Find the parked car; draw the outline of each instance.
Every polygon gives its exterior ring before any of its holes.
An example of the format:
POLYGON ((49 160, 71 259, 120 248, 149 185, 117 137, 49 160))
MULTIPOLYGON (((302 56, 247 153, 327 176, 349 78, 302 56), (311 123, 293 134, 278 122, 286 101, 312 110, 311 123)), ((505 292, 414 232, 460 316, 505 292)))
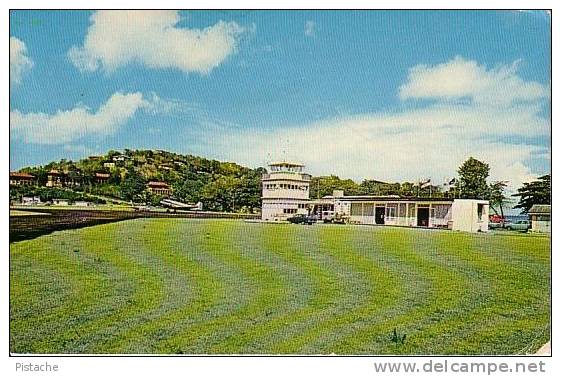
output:
POLYGON ((289 223, 300 224, 304 224, 311 225, 315 223, 316 221, 313 217, 306 215, 302 214, 298 214, 294 216, 287 219, 289 223))
POLYGON ((489 222, 488 225, 489 229, 495 229, 504 227, 502 222, 489 222))
POLYGON ((322 218, 324 223, 329 223, 333 222, 334 216, 334 211, 323 211, 322 214, 322 218))
POLYGON ((530 221, 528 220, 519 220, 515 222, 509 222, 505 223, 505 228, 509 230, 523 231, 527 231, 530 227, 530 221))

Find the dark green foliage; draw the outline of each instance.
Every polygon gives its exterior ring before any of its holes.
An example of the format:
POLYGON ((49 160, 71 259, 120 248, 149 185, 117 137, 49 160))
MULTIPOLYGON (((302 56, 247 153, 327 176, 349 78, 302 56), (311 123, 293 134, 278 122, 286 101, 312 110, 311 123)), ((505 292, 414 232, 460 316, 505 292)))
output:
POLYGON ((401 183, 391 183, 374 180, 364 180, 359 184, 350 179, 340 179, 337 175, 312 177, 310 185, 310 198, 317 198, 332 194, 334 190, 343 190, 345 195, 370 195, 379 196, 396 195, 404 197, 444 197, 445 193, 435 186, 421 188, 415 183, 407 182, 401 183))
POLYGON ((488 178, 490 169, 488 164, 480 161, 472 157, 471 157, 463 163, 458 170, 460 183, 461 198, 476 199, 486 199, 488 196, 488 188, 486 180, 488 178))
POLYGON ((495 213, 499 214, 504 217, 504 213, 503 206, 510 201, 506 198, 505 189, 507 187, 507 183, 503 181, 498 181, 490 184, 489 187, 489 194, 488 198, 490 203, 490 207, 493 209, 495 213))
POLYGON ((393 342, 397 345, 401 345, 405 344, 406 334, 401 335, 397 333, 397 329, 395 327, 390 338, 392 342, 393 342))
POLYGON ((140 201, 142 198, 142 193, 144 192, 146 183, 146 179, 141 175, 132 169, 130 169, 127 173, 120 187, 121 198, 128 201, 140 201))
MULTIPOLYGON (((47 181, 47 173, 51 170, 65 171, 68 177, 81 183, 64 191, 77 191, 132 201, 153 204, 158 204, 162 197, 149 194, 146 189, 146 183, 150 181, 162 181, 168 183, 172 188, 174 198, 182 201, 195 203, 201 201, 206 210, 246 212, 255 212, 261 205, 261 176, 267 171, 262 168, 251 169, 231 162, 222 162, 189 155, 184 155, 158 150, 135 150, 125 149, 123 153, 112 150, 105 155, 86 158, 76 162, 65 160, 50 163, 44 166, 22 168, 21 171, 30 173, 36 176, 40 186, 44 186, 47 181), (104 183, 96 182, 95 174, 100 172, 109 173, 111 177, 104 183), (110 161, 115 163, 115 168, 107 168, 102 165, 110 161), (124 155, 124 160, 113 161, 113 157, 124 155)), ((11 197, 22 196, 19 187, 10 190, 11 197)))
POLYGON ((523 213, 527 213, 534 204, 551 204, 551 177, 549 174, 540 177, 535 181, 528 183, 524 183, 522 187, 518 189, 518 192, 512 196, 520 197, 519 202, 515 207, 523 209, 523 213))

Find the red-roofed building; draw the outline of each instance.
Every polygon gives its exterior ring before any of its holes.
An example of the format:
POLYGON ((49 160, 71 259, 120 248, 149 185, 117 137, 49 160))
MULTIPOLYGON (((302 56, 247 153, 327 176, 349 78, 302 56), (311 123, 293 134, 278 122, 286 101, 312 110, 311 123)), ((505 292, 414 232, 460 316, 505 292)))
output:
POLYGON ((99 173, 95 173, 95 182, 100 184, 103 183, 107 182, 111 176, 109 173, 101 173, 97 172, 99 173))
POLYGON ((171 195, 171 188, 168 184, 164 182, 154 181, 150 181, 147 185, 148 191, 154 194, 162 195, 163 196, 167 196, 171 195))
POLYGON ((13 186, 28 185, 33 185, 35 182, 35 176, 32 175, 27 173, 14 172, 10 172, 10 182, 9 184, 13 186))
POLYGON ((64 173, 53 169, 54 170, 50 170, 47 174, 47 181, 46 186, 49 187, 62 187, 65 185, 66 181, 66 177, 64 173))

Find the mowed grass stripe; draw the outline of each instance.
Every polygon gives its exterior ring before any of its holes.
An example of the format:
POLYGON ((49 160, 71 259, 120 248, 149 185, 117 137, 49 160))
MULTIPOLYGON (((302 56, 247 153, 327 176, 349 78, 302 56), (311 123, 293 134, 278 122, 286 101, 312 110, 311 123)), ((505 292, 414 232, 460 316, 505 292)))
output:
MULTIPOLYGON (((81 248, 76 245, 76 230, 72 230, 70 238, 67 233, 55 233, 42 237, 40 241, 26 241, 19 243, 11 244, 12 280, 14 284, 26 285, 26 282, 21 283, 22 278, 29 279, 28 275, 16 269, 18 257, 29 257, 33 262, 32 269, 42 268, 45 264, 61 276, 68 291, 58 296, 58 289, 50 290, 42 289, 43 294, 39 295, 40 299, 52 303, 21 321, 15 316, 11 317, 11 331, 14 336, 21 336, 25 339, 14 341, 18 345, 11 348, 13 352, 54 353, 61 353, 65 351, 68 344, 79 336, 74 327, 88 318, 86 314, 91 307, 93 311, 100 307, 98 303, 100 296, 107 296, 114 288, 113 284, 107 281, 118 272, 112 265, 99 266, 95 259, 96 255, 80 254, 81 248), (67 336, 61 336, 65 331, 71 333, 67 336)), ((17 296, 12 292, 11 303, 14 307, 26 305, 19 303, 17 296)), ((39 280, 33 283, 43 283, 39 280)))
POLYGON ((10 247, 10 294, 12 298, 10 306, 10 319, 12 324, 35 318, 40 318, 44 312, 54 309, 62 303, 70 300, 72 295, 72 286, 69 282, 68 279, 58 267, 52 266, 44 262, 36 262, 35 257, 29 258, 26 252, 35 252, 33 245, 29 247, 27 245, 20 243, 20 249, 10 247), (58 299, 45 299, 49 294, 57 295, 58 299), (16 272, 18 270, 27 270, 26 274, 22 275, 16 272))
POLYGON ((305 236, 312 236, 313 228, 306 228, 298 229, 290 225, 270 225, 259 227, 258 238, 263 239, 258 246, 268 252, 273 257, 279 257, 289 265, 288 271, 293 275, 299 273, 298 281, 306 284, 306 292, 302 293, 304 286, 288 286, 286 291, 289 298, 291 292, 296 293, 288 300, 280 301, 271 309, 266 317, 260 316, 253 319, 254 323, 250 326, 245 325, 236 333, 212 350, 225 353, 229 351, 259 353, 276 353, 280 351, 275 348, 280 338, 291 337, 298 329, 298 325, 307 324, 310 314, 334 303, 341 294, 337 287, 337 276, 333 269, 342 276, 345 272, 328 257, 320 251, 314 242, 306 247, 302 245, 302 230, 305 236), (306 276, 303 281, 301 275, 306 276))
MULTIPOLYGON (((178 260, 171 261, 166 252, 154 246, 150 239, 154 236, 160 237, 160 228, 154 234, 150 220, 141 219, 131 230, 114 240, 112 246, 118 249, 126 248, 134 257, 137 262, 136 268, 138 269, 141 283, 144 275, 151 275, 157 283, 151 284, 144 297, 149 304, 135 305, 134 309, 119 313, 120 317, 114 316, 102 325, 97 324, 98 328, 89 338, 84 338, 85 342, 91 341, 94 345, 89 348, 90 353, 107 352, 111 353, 122 352, 143 353, 151 350, 140 347, 127 348, 131 342, 130 338, 138 339, 143 337, 145 333, 137 328, 143 328, 155 320, 185 304, 195 295, 192 280, 178 270, 177 265, 178 260), (135 336, 129 335, 136 332, 135 336)), ((131 301, 136 302, 137 298, 132 296, 131 301)))
MULTIPOLYGON (((359 273, 363 274, 372 287, 367 297, 362 301, 357 301, 355 305, 323 321, 309 332, 305 333, 301 336, 302 340, 306 337, 305 345, 299 349, 304 353, 331 353, 333 344, 350 335, 355 335, 374 322, 378 321, 402 311, 404 306, 413 306, 422 304, 423 299, 430 285, 428 280, 408 264, 403 262, 400 255, 396 254, 393 249, 385 249, 379 240, 373 240, 365 237, 365 231, 380 230, 379 228, 365 227, 329 226, 322 229, 320 235, 326 244, 335 251, 339 249, 340 257, 355 268, 359 273), (413 279, 417 282, 412 285, 408 282, 413 279)), ((380 232, 376 236, 383 236, 380 232)))
POLYGON ((143 234, 137 234, 145 243, 145 247, 163 258, 168 265, 173 266, 171 273, 180 273, 188 278, 192 284, 192 297, 188 299, 180 299, 181 305, 123 333, 114 346, 121 351, 140 353, 162 352, 181 353, 181 348, 169 344, 164 352, 161 348, 161 342, 176 335, 184 330, 186 325, 203 320, 213 315, 220 315, 224 310, 226 297, 235 298, 238 293, 239 284, 243 284, 238 270, 228 265, 227 261, 219 257, 205 245, 205 239, 211 235, 210 228, 212 223, 205 221, 176 220, 172 222, 164 220, 153 219, 145 222, 147 227, 143 234))
MULTIPOLYGON (((76 230, 70 240, 83 257, 95 258, 96 262, 112 265, 119 271, 108 276, 99 289, 91 288, 82 295, 77 297, 77 302, 84 304, 83 308, 66 322, 65 330, 58 331, 55 338, 47 338, 43 341, 54 341, 62 346, 58 352, 65 353, 91 353, 106 352, 108 349, 100 349, 113 333, 106 330, 116 325, 125 326, 131 318, 140 316, 146 311, 159 305, 164 297, 161 288, 163 284, 161 275, 153 272, 150 268, 151 261, 133 247, 124 247, 125 243, 131 244, 129 235, 123 232, 123 223, 114 223, 76 230), (84 295, 92 294, 98 299, 92 307, 85 305, 84 295), (90 308, 99 307, 95 311, 90 308)), ((91 265, 83 265, 85 270, 96 269, 91 265)))
POLYGON ((325 353, 324 349, 315 345, 314 340, 321 336, 329 335, 343 322, 353 322, 361 318, 361 307, 379 306, 374 302, 383 290, 393 297, 400 295, 401 288, 397 282, 396 275, 392 275, 370 260, 356 253, 348 231, 343 226, 316 226, 308 236, 313 239, 313 243, 318 253, 328 255, 331 261, 330 266, 327 270, 335 276, 335 289, 340 292, 332 302, 323 309, 311 311, 304 319, 291 326, 290 335, 277 343, 273 348, 274 353, 325 353))
POLYGON ((410 341, 406 341, 404 345, 397 346, 389 339, 394 328, 400 333, 406 333, 415 330, 416 323, 428 315, 444 313, 456 307, 462 298, 469 293, 469 281, 459 273, 450 269, 432 251, 432 244, 424 244, 423 230, 390 228, 380 228, 382 236, 375 231, 365 233, 370 240, 380 242, 383 248, 387 250, 398 250, 401 254, 400 258, 423 275, 430 283, 430 289, 423 302, 407 307, 403 307, 403 311, 374 323, 360 332, 360 335, 350 335, 333 345, 332 352, 339 354, 385 354, 416 353, 410 345, 410 341))
POLYGON ((237 250, 243 253, 245 257, 253 258, 266 265, 270 273, 278 276, 282 293, 270 304, 265 307, 256 307, 256 311, 248 314, 237 321, 233 321, 230 325, 214 337, 213 345, 209 348, 208 353, 265 353, 269 352, 267 344, 264 340, 263 335, 271 339, 273 330, 285 325, 283 318, 308 305, 314 294, 313 281, 305 268, 293 262, 294 247, 289 237, 283 237, 282 242, 274 233, 275 226, 264 226, 258 225, 248 226, 243 223, 235 223, 237 236, 232 245, 237 250))
POLYGON ((279 302, 286 298, 283 278, 273 270, 273 266, 260 260, 253 255, 246 254, 247 247, 236 247, 237 237, 242 244, 246 241, 243 237, 238 237, 241 222, 229 221, 215 222, 215 226, 211 229, 209 241, 213 246, 215 252, 220 252, 228 261, 230 265, 234 265, 250 283, 250 286, 235 285, 246 298, 241 304, 230 296, 228 303, 232 309, 220 315, 188 327, 184 333, 167 341, 173 341, 184 353, 221 353, 225 351, 215 346, 230 332, 230 328, 243 328, 243 325, 252 325, 256 317, 266 316, 279 302))
POLYGON ((441 354, 448 354, 449 347, 441 345, 447 342, 454 342, 455 331, 462 325, 466 323, 466 316, 473 310, 480 310, 493 295, 495 289, 493 280, 486 275, 481 267, 491 261, 484 255, 476 255, 472 250, 472 235, 464 234, 457 234, 453 239, 448 236, 442 237, 443 232, 424 232, 420 237, 419 241, 432 248, 429 253, 439 260, 443 266, 452 272, 460 275, 469 282, 461 291, 465 292, 460 296, 455 306, 450 306, 427 313, 414 322, 401 327, 402 331, 408 334, 407 344, 409 352, 418 353, 422 343, 422 354, 429 354, 440 353, 435 349, 440 348, 441 354))
POLYGON ((435 237, 443 243, 442 247, 448 249, 456 249, 458 253, 477 267, 478 275, 486 277, 486 284, 491 286, 491 293, 455 315, 446 318, 427 327, 417 338, 420 344, 434 338, 439 338, 431 349, 431 353, 440 354, 452 354, 459 349, 464 354, 506 354, 519 353, 521 343, 528 343, 524 347, 537 349, 548 339, 548 320, 550 303, 549 294, 543 294, 540 289, 548 290, 550 282, 549 273, 542 273, 550 270, 548 244, 542 240, 543 249, 528 255, 528 248, 521 250, 518 240, 513 248, 509 242, 506 247, 497 251, 498 245, 506 239, 491 235, 479 235, 461 234, 461 241, 449 242, 442 233, 435 237), (543 325, 533 325, 530 331, 523 330, 526 322, 539 322, 543 325), (480 334, 488 332, 497 332, 492 341, 483 340, 492 336, 480 334), (510 331, 513 321, 519 323, 516 331, 510 331), (512 289, 520 293, 516 295, 511 293, 512 289))

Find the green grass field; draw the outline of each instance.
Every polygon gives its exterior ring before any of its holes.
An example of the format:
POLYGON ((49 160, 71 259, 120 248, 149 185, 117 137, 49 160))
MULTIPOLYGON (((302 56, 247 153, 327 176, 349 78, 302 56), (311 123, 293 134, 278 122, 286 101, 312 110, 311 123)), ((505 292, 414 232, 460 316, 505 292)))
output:
POLYGON ((61 232, 10 244, 10 350, 15 353, 77 353, 348 354, 521 354, 534 352, 550 338, 550 238, 545 236, 474 234, 386 227, 323 225, 310 226, 261 224, 230 220, 139 219, 61 232), (403 343, 392 341, 394 328, 400 336, 407 335, 403 343))

